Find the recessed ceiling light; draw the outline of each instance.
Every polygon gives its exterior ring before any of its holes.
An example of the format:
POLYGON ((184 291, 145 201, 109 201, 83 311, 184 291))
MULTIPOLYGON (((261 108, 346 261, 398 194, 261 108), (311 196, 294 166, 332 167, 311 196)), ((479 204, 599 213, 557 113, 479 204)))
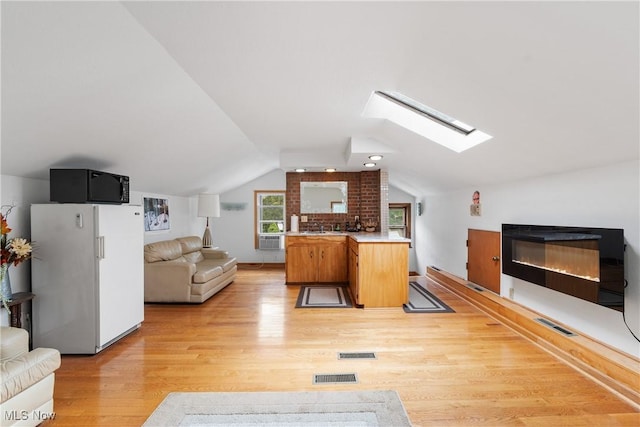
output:
POLYGON ((296 167, 295 172, 304 172, 307 170, 304 168, 297 168, 296 167))
POLYGON ((377 161, 382 159, 384 157, 381 155, 372 155, 368 157, 370 160, 377 161))
POLYGON ((375 167, 376 165, 376 163, 372 162, 371 162, 364 163, 364 166, 370 168, 375 167))
POLYGON ((336 170, 336 168, 325 168, 325 172, 335 172, 336 170))

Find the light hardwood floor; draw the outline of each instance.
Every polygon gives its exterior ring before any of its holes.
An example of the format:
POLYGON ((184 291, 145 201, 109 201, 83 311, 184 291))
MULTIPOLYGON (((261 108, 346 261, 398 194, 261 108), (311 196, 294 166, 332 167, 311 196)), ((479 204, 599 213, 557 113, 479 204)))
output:
POLYGON ((571 426, 640 425, 640 415, 632 406, 440 286, 422 277, 418 280, 457 312, 442 314, 407 314, 400 308, 378 309, 294 309, 299 287, 284 285, 284 271, 280 269, 241 269, 235 282, 201 305, 146 305, 142 328, 95 356, 63 356, 62 367, 56 372, 55 399, 55 419, 43 425, 134 426, 141 425, 168 393, 175 391, 282 391, 372 389, 392 389, 399 393, 414 426, 571 426), (359 383, 353 384, 312 385, 314 373, 357 373, 359 383), (376 352, 376 360, 337 360, 337 352, 376 352))

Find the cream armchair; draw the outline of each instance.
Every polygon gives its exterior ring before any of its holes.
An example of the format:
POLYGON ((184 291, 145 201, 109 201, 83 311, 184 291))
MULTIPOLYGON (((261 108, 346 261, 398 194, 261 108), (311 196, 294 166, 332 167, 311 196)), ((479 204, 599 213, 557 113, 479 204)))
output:
POLYGON ((0 421, 0 426, 35 426, 55 416, 53 408, 54 371, 60 367, 61 360, 59 350, 47 348, 39 348, 29 351, 29 337, 26 330, 12 327, 0 327, 0 359, 1 363, 0 372, 1 376, 0 421))

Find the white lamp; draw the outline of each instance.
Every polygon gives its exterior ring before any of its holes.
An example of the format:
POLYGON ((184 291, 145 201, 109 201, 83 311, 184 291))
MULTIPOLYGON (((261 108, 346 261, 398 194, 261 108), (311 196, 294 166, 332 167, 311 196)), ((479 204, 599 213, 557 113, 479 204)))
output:
POLYGON ((198 217, 206 217, 206 227, 202 239, 203 247, 208 248, 212 247, 212 238, 209 226, 209 217, 220 217, 220 200, 218 194, 203 194, 198 194, 198 217))

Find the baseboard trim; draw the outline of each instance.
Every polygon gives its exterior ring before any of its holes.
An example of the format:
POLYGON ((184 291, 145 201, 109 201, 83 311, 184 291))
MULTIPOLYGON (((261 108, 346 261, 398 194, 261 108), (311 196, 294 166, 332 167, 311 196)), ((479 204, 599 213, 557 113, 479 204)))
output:
MULTIPOLYGON (((512 329, 569 365, 621 397, 640 411, 640 360, 585 335, 567 336, 551 329, 535 320, 546 317, 517 303, 490 292, 479 292, 466 280, 435 267, 427 267, 426 276, 512 329)), ((572 329, 552 319, 548 319, 568 330, 572 329)))
POLYGON ((239 269, 249 269, 253 270, 260 269, 284 269, 284 263, 263 263, 257 262, 259 263, 239 263, 237 264, 239 269))

